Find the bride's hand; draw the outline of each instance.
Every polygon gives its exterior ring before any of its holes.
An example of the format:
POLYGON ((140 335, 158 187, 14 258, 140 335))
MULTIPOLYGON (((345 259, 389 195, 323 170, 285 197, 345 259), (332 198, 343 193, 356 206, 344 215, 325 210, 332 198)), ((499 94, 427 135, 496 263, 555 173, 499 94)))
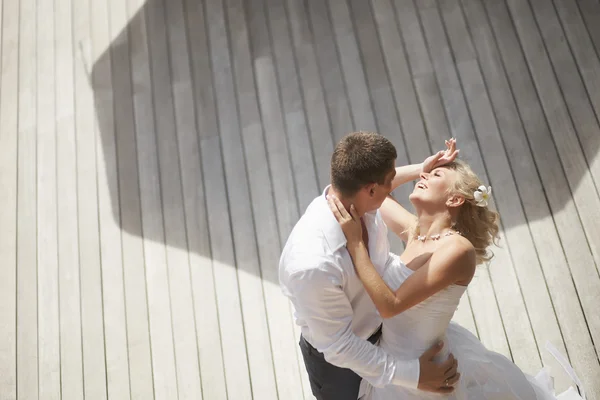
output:
POLYGON ((423 172, 429 173, 435 168, 445 165, 455 160, 459 152, 456 148, 456 139, 452 138, 450 140, 446 140, 445 143, 447 148, 429 157, 423 162, 422 167, 423 172))
POLYGON ((346 238, 349 246, 359 244, 362 240, 362 227, 361 220, 353 204, 351 205, 349 214, 339 199, 329 194, 327 198, 329 206, 341 227, 346 238))

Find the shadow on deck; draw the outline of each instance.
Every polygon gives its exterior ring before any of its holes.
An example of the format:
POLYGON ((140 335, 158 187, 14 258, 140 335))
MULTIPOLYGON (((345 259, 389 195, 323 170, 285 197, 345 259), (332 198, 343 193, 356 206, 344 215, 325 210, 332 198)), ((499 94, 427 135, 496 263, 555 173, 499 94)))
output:
MULTIPOLYGON (((114 215, 123 230, 133 235, 199 254, 207 259, 220 257, 211 251, 214 243, 234 237, 239 229, 257 235, 264 234, 255 219, 266 218, 251 202, 268 202, 263 211, 272 206, 276 234, 271 236, 271 255, 278 253, 289 229, 310 199, 319 193, 327 178, 327 171, 322 170, 335 141, 344 133, 335 130, 342 125, 349 130, 358 123, 340 121, 345 114, 331 115, 332 110, 345 110, 352 101, 348 90, 343 98, 335 98, 328 86, 331 74, 341 71, 339 60, 318 60, 321 77, 316 79, 323 85, 327 100, 328 126, 323 132, 311 131, 311 108, 309 93, 303 93, 305 104, 294 104, 299 113, 300 133, 288 127, 277 133, 286 150, 284 154, 272 154, 268 141, 275 133, 264 131, 274 126, 263 118, 280 113, 281 109, 264 109, 279 103, 277 98, 270 103, 259 96, 258 90, 239 87, 235 74, 249 74, 252 85, 258 83, 264 87, 289 87, 285 73, 299 79, 297 67, 269 76, 256 69, 259 56, 277 60, 272 43, 281 38, 268 39, 268 28, 260 29, 261 20, 273 24, 263 8, 246 4, 213 13, 214 7, 188 0, 182 7, 179 1, 149 0, 94 65, 92 74, 96 108, 114 215), (234 71, 232 55, 236 46, 245 46, 246 34, 250 47, 250 62, 255 69, 234 71), (314 161, 306 164, 297 163, 296 151, 311 153, 314 161), (248 103, 261 109, 253 110, 254 124, 243 116, 248 103), (299 140, 297 134, 311 145, 308 149, 288 149, 299 140), (245 17, 249 32, 231 21, 231 16, 241 17, 245 17), (252 160, 264 156, 262 170, 256 170, 252 160), (277 180, 281 175, 293 178, 289 187, 277 180), (248 187, 256 182, 263 182, 265 187, 248 187), (213 191, 222 191, 221 197, 210 197, 213 191), (290 196, 279 197, 282 186, 290 196), (230 49, 215 47, 219 43, 228 44, 230 49), (290 160, 277 164, 278 156, 290 160), (255 172, 267 180, 254 179, 255 172), (224 228, 214 229, 219 220, 224 228), (322 69, 329 62, 332 70, 322 69), (246 204, 243 213, 238 203, 246 204), (277 166, 291 169, 282 172, 277 166)), ((336 32, 331 16, 317 19, 308 9, 316 3, 290 0, 287 4, 298 7, 302 16, 311 15, 311 21, 299 25, 311 27, 312 32, 301 32, 307 45, 322 48, 336 38, 318 36, 319 32, 336 32)), ((404 143, 419 140, 427 146, 439 133, 426 131, 432 126, 425 120, 425 137, 415 138, 416 132, 386 131, 378 105, 374 103, 374 125, 359 128, 375 130, 394 139, 400 153, 411 155, 404 143)), ((452 116, 446 109, 449 132, 458 137, 468 162, 481 156, 467 153, 470 149, 479 154, 477 139, 461 141, 461 130, 476 131, 471 115, 465 117, 465 125, 451 123, 452 116)), ((378 30, 372 14, 357 15, 354 9, 354 29, 378 30)), ((600 137, 580 135, 581 146, 596 154, 600 145, 600 137)), ((392 92, 392 79, 387 75, 387 87, 378 87, 369 81, 367 98, 376 99, 381 90, 392 92)), ((569 185, 553 191, 561 207, 573 199, 569 185)), ((416 90, 423 76, 434 77, 427 62, 421 70, 411 70, 416 90)), ((538 207, 528 213, 529 220, 549 217, 549 207, 538 207)), ((505 229, 528 222, 505 213, 503 219, 505 229)), ((235 243, 236 263, 245 256, 243 248, 235 243)), ((350 30, 344 37, 337 37, 338 44, 356 37, 350 30)), ((522 165, 514 162, 512 176, 519 176, 522 165)), ((554 157, 556 144, 548 140, 548 152, 554 157)), ((474 162, 478 174, 489 175, 482 168, 483 164, 474 162)), ((456 92, 455 98, 464 102, 463 92, 456 92)), ((276 273, 262 277, 276 282, 276 273)), ((289 123, 288 112, 279 117, 289 123)), ((222 263, 231 263, 231 255, 227 255, 222 263)), ((400 109, 398 126, 404 126, 400 109)), ((460 69, 456 63, 447 70, 460 69)), ((440 100, 447 108, 449 99, 440 100)), ((363 54, 364 63, 372 62, 363 54)), ((380 43, 371 43, 381 51, 380 43)), ((303 55, 297 46, 293 51, 303 55)))

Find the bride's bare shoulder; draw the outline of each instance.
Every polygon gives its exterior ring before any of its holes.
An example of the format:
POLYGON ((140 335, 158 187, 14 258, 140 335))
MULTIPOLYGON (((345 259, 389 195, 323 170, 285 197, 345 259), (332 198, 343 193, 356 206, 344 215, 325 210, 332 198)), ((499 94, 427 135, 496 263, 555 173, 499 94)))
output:
POLYGON ((474 274, 476 266, 476 254, 475 249, 471 242, 464 237, 458 235, 447 237, 445 242, 435 251, 438 267, 444 269, 446 273, 450 274, 456 277, 457 282, 464 282, 468 283, 474 274))

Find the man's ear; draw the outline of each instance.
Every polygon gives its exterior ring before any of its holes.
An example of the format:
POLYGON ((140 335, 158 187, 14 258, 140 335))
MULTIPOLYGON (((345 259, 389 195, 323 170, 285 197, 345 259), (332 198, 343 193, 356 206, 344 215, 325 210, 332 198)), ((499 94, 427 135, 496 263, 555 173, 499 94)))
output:
POLYGON ((365 186, 366 193, 371 197, 375 194, 375 189, 377 184, 375 183, 371 184, 369 184, 365 186))
POLYGON ((463 205, 465 201, 465 200, 464 196, 463 196, 455 194, 449 197, 446 202, 446 206, 451 207, 458 207, 463 205))

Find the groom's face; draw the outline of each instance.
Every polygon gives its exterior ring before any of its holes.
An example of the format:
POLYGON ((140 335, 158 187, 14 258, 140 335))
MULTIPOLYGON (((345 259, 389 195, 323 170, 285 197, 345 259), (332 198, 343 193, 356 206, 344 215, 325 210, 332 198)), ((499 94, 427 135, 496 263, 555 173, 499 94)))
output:
POLYGON ((365 212, 368 212, 376 210, 381 207, 382 204, 387 197, 390 193, 392 189, 392 182, 396 174, 395 168, 393 166, 387 173, 383 184, 374 184, 369 186, 367 193, 367 200, 365 203, 365 212))

